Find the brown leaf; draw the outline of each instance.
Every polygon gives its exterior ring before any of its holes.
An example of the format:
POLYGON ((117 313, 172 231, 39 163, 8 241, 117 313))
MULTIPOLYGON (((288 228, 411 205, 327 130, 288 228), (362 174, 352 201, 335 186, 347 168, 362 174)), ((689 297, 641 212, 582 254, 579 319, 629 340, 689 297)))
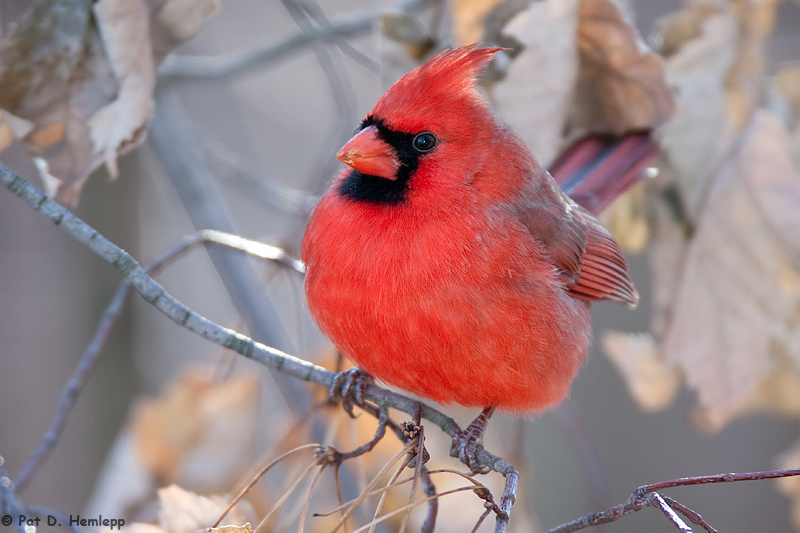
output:
POLYGON ((667 359, 682 369, 690 386, 696 390, 705 420, 712 429, 719 428, 734 416, 768 404, 790 412, 798 408, 800 388, 790 387, 779 395, 776 388, 764 386, 787 374, 800 375, 800 233, 800 179, 788 156, 788 135, 780 121, 762 109, 755 114, 747 131, 712 183, 708 199, 689 248, 669 327, 663 346, 667 359))
POLYGON ((675 367, 666 363, 653 338, 646 334, 634 334, 612 331, 608 331, 603 334, 601 342, 604 353, 614 364, 624 379, 631 395, 643 410, 651 412, 663 409, 671 403, 679 389, 681 376, 675 367))
POLYGON ((240 376, 221 382, 214 381, 202 372, 190 372, 185 375, 160 398, 142 402, 135 413, 132 423, 140 458, 155 477, 206 492, 226 490, 248 466, 252 457, 259 400, 259 379, 254 376, 240 376))
POLYGON ((660 57, 647 49, 635 29, 625 18, 617 6, 609 0, 581 0, 578 15, 577 43, 580 61, 571 125, 582 133, 607 132, 619 134, 634 130, 655 128, 665 123, 673 113, 675 105, 671 92, 666 83, 664 65, 660 57))
POLYGON ((118 172, 116 161, 117 154, 143 141, 144 129, 154 112, 153 92, 155 88, 155 67, 149 39, 149 12, 143 0, 99 0, 93 8, 111 66, 118 84, 118 91, 115 99, 95 112, 88 120, 89 129, 95 152, 101 156, 111 177, 116 179, 118 172))
MULTIPOLYGON (((198 531, 207 530, 219 517, 228 506, 228 500, 219 496, 206 497, 187 491, 176 485, 172 485, 158 490, 159 508, 159 524, 165 533, 194 533, 198 531)), ((245 523, 246 519, 236 506, 224 519, 230 523, 245 523)))
POLYGON ((578 71, 578 55, 575 39, 579 0, 544 0, 533 4, 512 18, 503 31, 525 47, 508 67, 505 78, 494 87, 493 95, 499 115, 525 140, 530 149, 546 167, 554 160, 563 144, 564 125, 572 102, 574 86, 578 71))
POLYGON ((116 172, 116 157, 142 142, 146 125, 153 113, 152 93, 155 85, 155 66, 171 49, 193 33, 211 12, 208 6, 214 0, 168 0, 160 2, 141 0, 102 0, 96 4, 91 0, 43 0, 38 2, 10 36, 0 44, 0 108, 32 123, 35 129, 23 140, 45 183, 46 192, 60 201, 75 205, 88 174, 104 162, 113 176, 116 172))

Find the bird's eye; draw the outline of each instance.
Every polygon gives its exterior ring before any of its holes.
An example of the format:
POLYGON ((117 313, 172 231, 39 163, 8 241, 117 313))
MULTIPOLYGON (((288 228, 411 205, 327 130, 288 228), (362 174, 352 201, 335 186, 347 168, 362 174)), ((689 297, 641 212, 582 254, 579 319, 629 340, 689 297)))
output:
POLYGON ((436 146, 437 142, 437 138, 433 133, 427 132, 423 132, 416 135, 413 140, 412 145, 416 151, 424 153, 432 150, 436 146))

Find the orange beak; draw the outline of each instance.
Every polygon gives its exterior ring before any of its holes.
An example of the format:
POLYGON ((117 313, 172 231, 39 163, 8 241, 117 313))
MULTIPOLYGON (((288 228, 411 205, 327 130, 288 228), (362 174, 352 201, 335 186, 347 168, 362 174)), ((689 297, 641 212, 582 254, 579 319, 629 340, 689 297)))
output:
POLYGON ((394 153, 393 148, 379 137, 376 126, 370 125, 359 132, 346 143, 336 155, 338 159, 361 173, 380 177, 396 181, 400 164, 394 153))

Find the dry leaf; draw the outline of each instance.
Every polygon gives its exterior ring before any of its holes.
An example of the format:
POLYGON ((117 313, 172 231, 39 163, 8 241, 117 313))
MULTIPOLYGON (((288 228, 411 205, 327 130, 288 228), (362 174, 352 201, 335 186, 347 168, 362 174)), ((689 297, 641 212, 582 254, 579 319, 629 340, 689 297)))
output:
POLYGON ((119 86, 116 98, 87 119, 95 151, 102 157, 110 176, 116 179, 118 172, 116 161, 117 154, 143 140, 144 129, 154 112, 155 67, 150 46, 148 12, 147 7, 142 0, 99 0, 93 8, 111 66, 119 86))
POLYGON ((724 87, 724 81, 735 60, 737 34, 737 22, 730 11, 709 16, 703 23, 700 35, 696 38, 688 41, 667 60, 667 78, 674 91, 676 102, 676 111, 671 121, 658 131, 659 140, 666 153, 666 158, 676 177, 689 218, 693 222, 698 219, 709 180, 718 169, 721 162, 731 149, 737 133, 728 111, 727 93, 724 87))
POLYGON ((679 389, 681 377, 676 368, 666 363, 653 338, 647 334, 634 334, 612 331, 608 331, 603 334, 601 342, 604 353, 614 364, 624 379, 631 395, 643 410, 651 412, 663 409, 671 403, 679 389))
POLYGON ((260 380, 254 376, 241 376, 217 383, 202 372, 188 372, 160 398, 142 402, 136 411, 132 423, 140 459, 155 477, 205 492, 225 491, 248 467, 252 460, 260 397, 260 380))
POLYGON ((572 102, 574 86, 578 72, 578 54, 575 41, 579 0, 544 0, 533 4, 513 18, 504 29, 504 33, 513 38, 525 47, 509 66, 505 78, 494 87, 493 95, 499 115, 525 140, 530 149, 545 166, 549 166, 555 158, 563 144, 564 124, 572 102))
MULTIPOLYGON (((228 499, 217 496, 206 497, 187 491, 176 485, 172 485, 158 490, 159 508, 159 523, 165 533, 192 533, 209 528, 229 505, 228 499)), ((243 523, 247 520, 237 506, 226 516, 225 520, 231 523, 243 523)))
POLYGON ((44 181, 47 193, 68 204, 76 203, 85 180, 96 167, 105 162, 112 176, 116 173, 116 157, 142 141, 145 127, 153 112, 152 92, 155 85, 155 65, 175 46, 188 37, 213 10, 208 7, 212 0, 167 0, 160 2, 141 0, 102 0, 95 5, 92 0, 43 0, 38 2, 10 36, 0 44, 0 108, 32 123, 35 127, 23 140, 44 181))
POLYGON ((483 40, 484 30, 484 20, 489 13, 496 7, 504 1, 502 0, 454 0, 452 4, 453 34, 456 46, 478 43, 483 40))
POLYGON ((208 533, 253 533, 252 525, 248 522, 241 526, 237 526, 233 525, 218 527, 220 528, 208 528, 208 533))
POLYGON ((675 105, 671 92, 665 81, 664 63, 660 57, 647 49, 635 29, 624 17, 620 9, 609 0, 581 0, 578 15, 577 43, 580 60, 571 126, 582 134, 599 132, 619 134, 634 130, 655 128, 665 123, 673 113, 675 105))
MULTIPOLYGON (((788 135, 780 121, 762 109, 755 114, 735 153, 727 160, 711 186, 708 199, 688 251, 681 282, 672 313, 672 321, 663 344, 667 360, 679 366, 698 395, 704 418, 712 429, 719 428, 734 416, 776 400, 760 397, 765 391, 763 385, 775 375, 791 370, 796 374, 800 365, 800 210, 800 176, 788 158, 788 135)), ((799 403, 800 388, 794 388, 780 407, 790 409, 799 403)))

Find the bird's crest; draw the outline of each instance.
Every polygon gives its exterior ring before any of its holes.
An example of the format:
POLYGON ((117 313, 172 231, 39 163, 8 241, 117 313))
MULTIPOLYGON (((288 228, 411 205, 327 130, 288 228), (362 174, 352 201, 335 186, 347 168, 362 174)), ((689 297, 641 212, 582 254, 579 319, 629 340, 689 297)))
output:
POLYGON ((476 90, 476 80, 480 72, 502 48, 477 48, 477 45, 468 45, 449 51, 443 51, 424 64, 407 73, 391 86, 376 104, 371 115, 381 117, 394 124, 401 120, 413 121, 414 117, 423 116, 429 119, 432 111, 439 114, 441 109, 458 109, 457 104, 474 105, 486 105, 476 90))

